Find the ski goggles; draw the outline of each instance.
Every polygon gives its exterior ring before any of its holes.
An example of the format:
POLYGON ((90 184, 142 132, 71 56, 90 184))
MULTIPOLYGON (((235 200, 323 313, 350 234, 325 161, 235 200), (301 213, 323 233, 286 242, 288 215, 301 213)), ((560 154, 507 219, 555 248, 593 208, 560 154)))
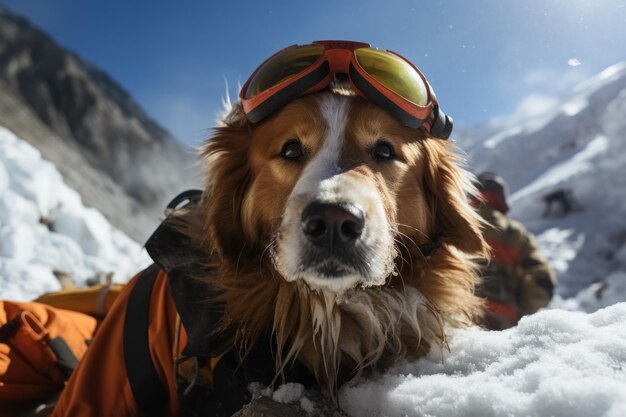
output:
POLYGON ((440 109, 433 90, 422 73, 408 60, 393 52, 376 49, 365 43, 348 41, 316 41, 311 44, 291 46, 276 53, 258 67, 244 85, 240 94, 240 98, 246 118, 253 123, 259 122, 298 97, 323 90, 339 75, 347 76, 351 86, 357 94, 379 106, 405 125, 411 128, 424 127, 430 135, 448 140, 452 130, 453 120, 440 109))

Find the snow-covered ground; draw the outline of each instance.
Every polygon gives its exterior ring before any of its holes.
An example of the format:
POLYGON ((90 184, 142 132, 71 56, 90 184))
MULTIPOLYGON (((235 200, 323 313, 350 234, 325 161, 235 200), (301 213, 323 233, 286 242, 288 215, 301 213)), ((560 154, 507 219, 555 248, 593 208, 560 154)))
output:
MULTIPOLYGON (((560 310, 544 310, 534 315, 523 318, 516 327, 500 332, 491 332, 476 328, 457 330, 451 334, 449 350, 433 349, 426 357, 414 362, 399 362, 385 373, 342 388, 339 394, 339 401, 342 411, 353 417, 499 417, 622 417, 626 415, 626 303, 619 303, 590 314, 560 310)), ((302 385, 290 383, 279 387, 274 391, 255 384, 250 387, 253 394, 269 396, 277 402, 296 404, 312 416, 329 415, 328 404, 320 401, 316 391, 306 391, 302 385)))
POLYGON ((517 327, 501 332, 490 332, 474 328, 456 331, 451 339, 450 352, 433 351, 425 359, 412 363, 400 363, 384 375, 342 390, 340 401, 344 409, 352 416, 442 416, 477 417, 496 416, 613 417, 626 416, 626 303, 621 303, 588 315, 581 312, 570 312, 559 310, 546 310, 522 319, 517 327))
MULTIPOLYGON (((474 171, 496 171, 510 181, 512 214, 536 233, 539 244, 559 274, 558 293, 549 309, 523 319, 517 327, 499 333, 473 328, 455 331, 450 336, 450 351, 433 350, 427 357, 413 363, 400 363, 384 374, 360 381, 356 385, 342 388, 339 399, 343 410, 351 416, 507 416, 626 417, 626 302, 626 245, 626 176, 622 172, 626 164, 626 64, 618 64, 582 85, 550 112, 482 140, 474 140, 468 152, 474 171), (542 195, 559 188, 571 189, 582 209, 565 216, 542 217, 542 195)), ((149 262, 141 247, 111 227, 97 211, 83 207, 77 194, 64 185, 55 167, 41 159, 39 152, 0 127, 0 298, 29 299, 60 286, 52 270, 72 273, 79 282, 98 274, 114 271, 117 280, 124 281, 149 262), (39 222, 43 217, 52 221, 49 228, 39 222)), ((308 399, 302 387, 292 384, 269 394, 277 401, 296 402, 309 412, 315 412, 315 402, 308 399)))
POLYGON ((79 194, 67 186, 53 164, 42 159, 39 151, 4 128, 0 127, 0 299, 30 300, 46 292, 60 289, 60 281, 54 274, 70 274, 78 285, 101 274, 113 273, 114 280, 123 282, 151 262, 141 246, 111 226, 98 211, 83 206, 79 194))

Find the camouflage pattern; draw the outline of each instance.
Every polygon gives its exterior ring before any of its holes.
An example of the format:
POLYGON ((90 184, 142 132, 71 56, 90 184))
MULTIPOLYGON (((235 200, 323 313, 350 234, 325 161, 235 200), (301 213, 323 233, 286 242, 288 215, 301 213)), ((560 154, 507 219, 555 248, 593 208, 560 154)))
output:
POLYGON ((532 314, 541 308, 547 306, 552 297, 556 283, 556 275, 545 258, 541 255, 533 237, 520 223, 509 218, 504 214, 488 205, 482 204, 478 209, 479 213, 487 223, 484 228, 484 237, 492 249, 492 259, 484 265, 483 283, 478 292, 482 296, 498 305, 505 305, 517 311, 517 317, 487 317, 487 326, 491 328, 506 328, 515 325, 522 315, 532 314))

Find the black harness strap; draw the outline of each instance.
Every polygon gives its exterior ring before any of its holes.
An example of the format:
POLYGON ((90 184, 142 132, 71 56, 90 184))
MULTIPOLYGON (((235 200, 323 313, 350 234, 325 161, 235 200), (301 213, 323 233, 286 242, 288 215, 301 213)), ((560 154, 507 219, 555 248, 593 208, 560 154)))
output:
POLYGON ((74 354, 70 348, 67 343, 62 337, 58 336, 48 342, 48 345, 57 357, 57 364, 61 369, 67 380, 71 374, 78 364, 78 358, 74 354))
POLYGON ((129 297, 124 323, 123 348, 125 366, 129 382, 136 402, 143 416, 149 417, 163 415, 168 398, 168 391, 164 386, 156 370, 151 357, 148 331, 149 323, 150 301, 153 287, 160 268, 154 264, 144 271, 137 281, 129 297))
POLYGON ((437 235, 432 241, 433 242, 420 245, 418 247, 422 255, 426 259, 430 259, 434 252, 442 246, 442 240, 441 236, 437 235))

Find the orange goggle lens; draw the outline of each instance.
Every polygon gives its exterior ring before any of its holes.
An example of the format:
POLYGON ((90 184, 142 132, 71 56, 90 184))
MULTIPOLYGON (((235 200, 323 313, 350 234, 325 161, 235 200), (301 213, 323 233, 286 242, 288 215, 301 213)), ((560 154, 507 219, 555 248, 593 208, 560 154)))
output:
POLYGON ((325 50, 324 46, 313 44, 289 48, 276 54, 263 64, 256 72, 250 81, 245 95, 245 99, 249 99, 276 85, 282 81, 307 69, 321 57, 325 50))

